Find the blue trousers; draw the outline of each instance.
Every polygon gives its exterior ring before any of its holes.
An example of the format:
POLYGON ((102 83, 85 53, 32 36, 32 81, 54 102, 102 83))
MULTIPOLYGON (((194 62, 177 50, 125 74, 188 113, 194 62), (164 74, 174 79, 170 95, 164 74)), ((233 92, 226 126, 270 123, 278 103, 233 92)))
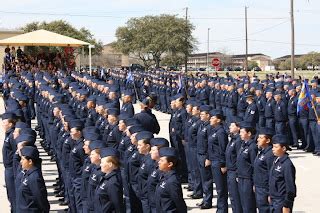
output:
POLYGON ((211 165, 211 168, 214 180, 215 180, 216 189, 218 197, 217 198, 217 212, 222 213, 227 213, 228 211, 228 195, 227 180, 227 176, 226 172, 224 175, 221 171, 221 167, 219 166, 219 162, 215 162, 213 161, 211 165))
POLYGON ((269 213, 270 211, 270 206, 268 201, 268 197, 269 193, 267 188, 260 187, 256 186, 255 188, 256 204, 259 211, 259 213, 269 213))
POLYGON ((229 197, 231 202, 232 212, 235 213, 243 213, 241 204, 240 197, 238 189, 238 183, 236 180, 236 171, 227 170, 227 182, 229 194, 229 197))
POLYGON ((308 119, 304 118, 300 118, 299 121, 299 125, 300 135, 302 142, 302 148, 305 148, 307 145, 308 131, 308 127, 309 123, 308 119))
POLYGON ((317 135, 318 133, 317 139, 315 143, 315 150, 316 152, 320 152, 320 137, 319 139, 320 133, 320 126, 318 123, 317 126, 317 135))
POLYGON ((298 131, 297 129, 298 125, 298 121, 297 117, 293 116, 289 116, 288 126, 289 128, 289 135, 290 141, 289 139, 290 145, 298 145, 298 131))
POLYGON ((199 167, 201 179, 202 186, 204 195, 203 199, 203 203, 207 205, 212 205, 213 191, 213 181, 212 177, 211 168, 210 166, 206 167, 205 166, 206 155, 200 154, 197 155, 199 167))
POLYGON ((189 147, 189 151, 190 155, 188 157, 191 169, 191 177, 193 185, 193 194, 196 195, 203 195, 203 191, 201 182, 201 178, 199 166, 197 158, 197 151, 196 147, 189 147))
POLYGON ((238 187, 241 203, 243 212, 246 213, 256 213, 256 209, 255 196, 253 190, 253 182, 251 179, 243 178, 238 178, 238 187))
MULTIPOLYGON (((271 211, 269 212, 274 213, 280 213, 284 212, 282 210, 284 203, 284 198, 281 199, 271 198, 271 211)), ((290 208, 290 212, 293 212, 292 208, 290 208)))
POLYGON ((317 140, 317 122, 315 121, 309 121, 309 129, 308 134, 307 147, 305 147, 309 150, 314 151, 315 147, 315 143, 317 140))
POLYGON ((276 121, 275 124, 275 133, 278 134, 286 135, 287 133, 286 123, 281 121, 282 122, 276 121))
POLYGON ((266 118, 266 120, 265 127, 266 127, 270 128, 274 130, 275 129, 275 125, 274 120, 273 118, 266 118))
POLYGON ((10 203, 11 207, 11 212, 16 212, 16 201, 15 184, 15 180, 14 176, 13 167, 9 167, 5 168, 5 181, 7 193, 7 197, 10 203))

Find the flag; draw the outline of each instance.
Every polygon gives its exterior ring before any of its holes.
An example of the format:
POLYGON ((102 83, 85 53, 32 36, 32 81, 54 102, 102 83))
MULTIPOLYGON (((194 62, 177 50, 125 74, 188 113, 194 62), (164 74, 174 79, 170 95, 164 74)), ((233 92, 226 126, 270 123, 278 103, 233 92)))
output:
POLYGON ((128 82, 133 82, 134 80, 134 78, 131 71, 130 70, 127 74, 126 80, 128 84, 128 82))
POLYGON ((307 110, 311 108, 311 101, 312 99, 310 94, 309 91, 308 85, 306 80, 304 80, 301 91, 298 98, 297 110, 297 114, 302 110, 307 110))
POLYGON ((180 74, 178 77, 178 93, 180 93, 183 85, 182 84, 182 78, 180 74))

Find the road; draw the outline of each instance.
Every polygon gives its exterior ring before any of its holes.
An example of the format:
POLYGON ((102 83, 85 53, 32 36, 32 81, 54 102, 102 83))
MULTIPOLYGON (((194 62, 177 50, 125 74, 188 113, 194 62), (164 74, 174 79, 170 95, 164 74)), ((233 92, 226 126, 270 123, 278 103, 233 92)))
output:
MULTIPOLYGON (((319 212, 317 205, 320 200, 320 186, 319 182, 320 178, 320 157, 315 157, 311 154, 298 150, 294 150, 290 152, 290 156, 296 168, 297 197, 294 204, 294 213, 315 213, 319 212)), ((39 143, 40 138, 38 138, 36 143, 39 149, 41 157, 43 160, 42 168, 48 192, 49 200, 51 207, 51 212, 61 212, 65 207, 58 206, 58 198, 54 197, 52 184, 54 183, 57 176, 57 172, 55 162, 50 162, 50 158, 43 150, 39 143)), ((7 200, 4 179, 4 169, 2 161, 2 152, 0 152, 0 197, 1 213, 10 212, 9 204, 7 200)), ((170 115, 155 111, 154 112, 159 122, 161 129, 159 137, 169 138, 168 130, 168 126, 170 115)), ((217 209, 213 208, 208 210, 201 210, 195 205, 202 200, 193 200, 187 197, 188 191, 183 190, 184 197, 188 208, 188 212, 196 213, 197 212, 213 212, 217 209)), ((4 140, 4 132, 1 128, 0 135, 1 148, 4 140)), ((0 114, 4 113, 3 101, 1 97, 0 102, 0 114)), ((217 203, 214 195, 213 206, 217 203)), ((139 112, 138 106, 135 105, 136 112, 139 112)), ((36 125, 35 121, 34 119, 32 126, 36 125)), ((231 212, 231 207, 228 211, 231 212)))

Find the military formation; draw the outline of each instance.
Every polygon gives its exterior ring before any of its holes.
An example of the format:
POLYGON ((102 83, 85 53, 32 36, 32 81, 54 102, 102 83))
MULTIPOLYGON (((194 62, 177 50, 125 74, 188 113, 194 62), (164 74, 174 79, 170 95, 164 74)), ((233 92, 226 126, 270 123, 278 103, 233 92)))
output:
POLYGON ((221 77, 216 74, 194 76, 157 70, 149 71, 110 69, 102 78, 79 72, 74 72, 70 75, 62 71, 50 73, 44 71, 32 72, 28 70, 6 70, 3 95, 6 111, 2 116, 5 138, 3 149, 6 189, 12 212, 49 212, 50 207, 41 170, 41 159, 35 144, 37 134, 41 139, 41 145, 56 164, 59 176, 55 185, 55 196, 59 197, 60 205, 66 206, 68 212, 187 212, 188 208, 183 198, 181 183, 186 183, 185 187, 189 192, 188 197, 199 200, 198 209, 211 209, 216 202, 217 212, 228 212, 228 197, 231 202, 232 212, 291 212, 297 192, 295 181, 295 169, 287 152, 293 148, 302 149, 319 157, 320 150, 318 114, 320 110, 320 96, 316 79, 310 81, 311 102, 299 109, 299 96, 304 90, 302 81, 293 79, 289 76, 267 76, 265 80, 253 76, 221 77), (169 125, 169 140, 159 137, 160 127, 152 109, 171 114, 169 125), (133 103, 138 103, 141 110, 135 113, 133 103), (32 130, 31 119, 37 119, 37 126, 32 130), (215 189, 217 198, 212 195, 215 189))

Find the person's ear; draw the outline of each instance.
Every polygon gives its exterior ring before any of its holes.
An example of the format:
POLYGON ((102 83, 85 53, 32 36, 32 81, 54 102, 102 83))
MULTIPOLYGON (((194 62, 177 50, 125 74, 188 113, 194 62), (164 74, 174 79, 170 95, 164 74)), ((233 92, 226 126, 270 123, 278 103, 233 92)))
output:
POLYGON ((169 168, 173 168, 173 162, 169 162, 168 165, 169 168))

